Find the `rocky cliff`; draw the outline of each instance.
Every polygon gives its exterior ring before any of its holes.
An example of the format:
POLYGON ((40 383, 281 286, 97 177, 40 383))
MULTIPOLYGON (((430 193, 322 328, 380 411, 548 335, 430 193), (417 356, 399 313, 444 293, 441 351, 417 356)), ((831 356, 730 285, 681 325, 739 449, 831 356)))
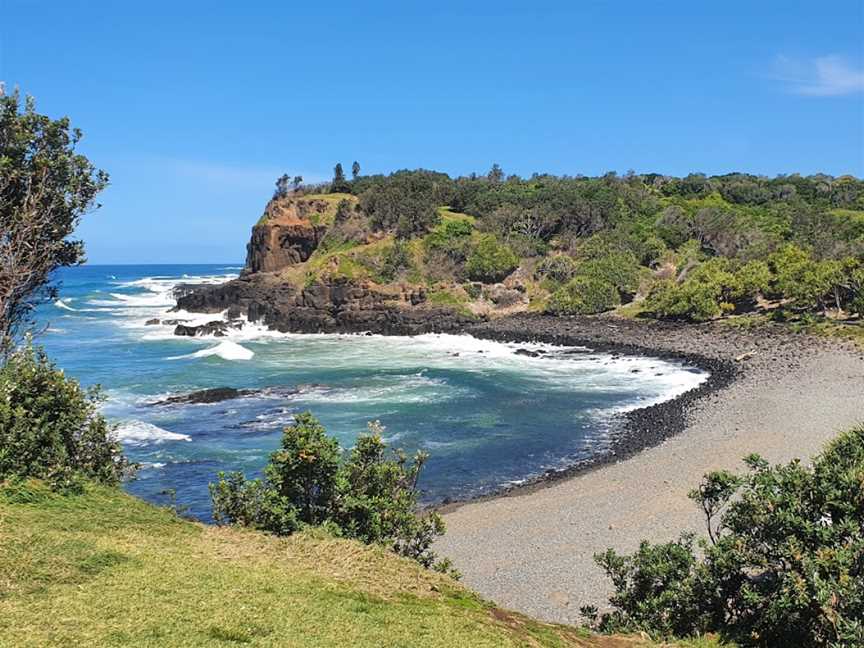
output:
POLYGON ((321 221, 328 211, 329 205, 326 200, 303 200, 273 199, 267 206, 263 215, 258 224, 253 227, 251 239, 247 246, 246 272, 253 273, 278 271, 288 266, 306 261, 318 246, 327 228, 321 221))
MULTIPOLYGON (((217 286, 180 286, 176 292, 177 309, 193 312, 218 313, 225 311, 229 320, 236 320, 242 316, 283 332, 370 332, 390 334, 413 334, 454 331, 476 322, 478 318, 452 307, 430 304, 425 288, 403 283, 382 284, 343 277, 326 277, 309 280, 301 270, 317 249, 327 231, 335 210, 335 201, 322 198, 290 197, 270 202, 258 224, 254 226, 247 248, 247 262, 240 278, 217 286)), ((185 326, 182 335, 197 334, 185 326)), ((212 332, 204 327, 198 334, 212 332)))

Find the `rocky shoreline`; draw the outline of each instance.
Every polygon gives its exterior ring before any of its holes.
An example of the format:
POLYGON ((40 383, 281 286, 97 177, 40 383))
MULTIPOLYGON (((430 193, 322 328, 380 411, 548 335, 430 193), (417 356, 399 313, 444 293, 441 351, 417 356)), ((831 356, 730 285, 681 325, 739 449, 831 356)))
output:
POLYGON ((520 495, 611 463, 619 462, 682 432, 686 428, 688 413, 698 402, 721 391, 738 377, 743 368, 733 355, 715 348, 713 354, 697 353, 686 349, 686 345, 671 344, 675 338, 682 339, 688 335, 689 326, 672 325, 656 331, 650 330, 651 324, 595 317, 571 318, 523 314, 496 320, 466 328, 461 332, 475 337, 501 342, 543 343, 561 346, 582 346, 593 351, 621 355, 643 356, 679 362, 709 372, 709 377, 697 387, 669 400, 617 414, 611 422, 609 447, 603 452, 560 469, 549 470, 542 474, 477 497, 448 500, 434 507, 442 512, 451 510, 465 503, 512 495, 520 495), (646 338, 648 330, 653 334, 646 338))
POLYGON ((710 377, 697 387, 667 401, 621 413, 612 421, 610 446, 604 452, 561 469, 551 470, 527 480, 478 497, 447 501, 435 508, 444 512, 453 510, 466 503, 513 495, 522 495, 609 464, 620 462, 683 432, 687 427, 691 415, 703 402, 721 399, 723 390, 745 374, 759 381, 771 380, 778 372, 787 373, 798 368, 804 359, 828 348, 841 348, 864 359, 864 352, 853 344, 794 333, 779 325, 764 325, 753 331, 739 331, 727 325, 715 323, 697 324, 625 319, 613 316, 568 317, 523 313, 474 325, 460 331, 476 337, 502 342, 538 342, 563 346, 584 346, 596 352, 650 357, 681 362, 708 372, 710 377))
MULTIPOLYGON (((227 310, 226 330, 241 315, 282 332, 311 333, 371 333, 387 335, 413 335, 425 333, 462 333, 499 342, 539 342, 561 346, 580 346, 604 353, 645 356, 680 362, 708 372, 710 377, 696 388, 667 401, 619 414, 611 422, 609 447, 598 455, 474 498, 446 501, 436 506, 447 511, 466 502, 524 493, 614 462, 625 460, 678 434, 686 428, 691 411, 702 402, 715 398, 743 373, 771 374, 796 368, 805 353, 837 342, 795 334, 780 325, 762 325, 755 333, 716 323, 694 324, 628 319, 613 316, 563 317, 531 313, 522 313, 478 322, 447 309, 417 308, 424 296, 401 294, 397 297, 381 295, 349 284, 309 286, 299 291, 264 274, 250 274, 218 286, 195 286, 177 293, 179 310, 214 313, 227 310)), ((177 334, 196 335, 198 331, 178 326, 177 334)), ((201 327, 206 334, 217 321, 201 327)))
POLYGON ((741 472, 743 457, 756 452, 772 464, 798 458, 806 461, 838 433, 864 421, 864 352, 852 343, 795 333, 777 324, 742 331, 727 321, 694 326, 608 317, 557 318, 535 315, 522 315, 477 326, 471 334, 518 341, 536 340, 588 346, 600 351, 646 353, 731 370, 719 381, 657 406, 631 412, 619 433, 625 439, 622 456, 553 476, 497 496, 457 503, 442 509, 448 534, 436 543, 436 550, 452 559, 468 584, 496 602, 553 622, 578 623, 580 606, 590 604, 606 609, 612 586, 592 557, 610 547, 627 554, 637 549, 640 541, 666 542, 685 532, 704 535, 704 520, 695 504, 686 497, 708 471, 723 469, 741 472), (654 438, 654 414, 663 429, 654 438), (639 438, 642 425, 650 438, 639 438))

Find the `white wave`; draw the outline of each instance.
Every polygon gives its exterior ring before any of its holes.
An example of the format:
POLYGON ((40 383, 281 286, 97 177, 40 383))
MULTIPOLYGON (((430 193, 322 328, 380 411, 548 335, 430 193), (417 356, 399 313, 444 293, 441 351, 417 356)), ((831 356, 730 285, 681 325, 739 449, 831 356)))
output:
POLYGON ((156 444, 171 441, 191 441, 191 438, 187 435, 169 431, 152 424, 141 421, 133 420, 122 424, 117 428, 116 433, 117 438, 123 443, 131 445, 143 445, 156 444))
POLYGON ((187 355, 168 357, 169 360, 187 359, 217 356, 225 360, 249 360, 254 356, 254 352, 236 343, 229 341, 224 341, 214 347, 204 349, 187 355))
MULTIPOLYGON (((64 299, 57 299, 54 304, 58 308, 69 311, 76 311, 76 309, 68 305, 64 299)), ((71 298, 67 298, 68 302, 73 300, 71 298)))

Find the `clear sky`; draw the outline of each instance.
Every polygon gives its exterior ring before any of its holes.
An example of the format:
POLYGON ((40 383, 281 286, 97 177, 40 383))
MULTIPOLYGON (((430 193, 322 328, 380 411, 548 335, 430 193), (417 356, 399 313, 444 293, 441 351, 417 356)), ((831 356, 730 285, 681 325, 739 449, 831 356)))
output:
POLYGON ((364 173, 423 167, 459 174, 485 171, 496 161, 509 173, 601 174, 609 170, 675 174, 743 171, 771 175, 796 172, 864 175, 864 2, 853 1, 599 2, 374 2, 194 1, 0 0, 0 79, 36 97, 39 109, 53 116, 68 115, 86 134, 81 150, 112 176, 101 210, 86 217, 81 230, 92 262, 242 262, 247 236, 282 172, 312 180, 328 178, 335 162, 360 161, 364 173))

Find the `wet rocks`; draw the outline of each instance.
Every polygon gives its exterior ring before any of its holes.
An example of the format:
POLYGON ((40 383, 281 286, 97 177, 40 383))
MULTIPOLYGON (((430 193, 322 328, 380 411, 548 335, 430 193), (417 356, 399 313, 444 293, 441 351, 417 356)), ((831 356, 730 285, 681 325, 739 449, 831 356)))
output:
MULTIPOLYGON (((446 307, 428 304, 424 288, 398 284, 382 285, 339 278, 315 282, 299 288, 270 273, 254 273, 220 285, 206 287, 178 299, 178 310, 212 313, 227 311, 233 315, 245 315, 249 321, 258 322, 278 331, 303 333, 368 332, 397 335, 412 335, 433 332, 456 332, 478 322, 478 318, 446 307)), ((177 335, 201 335, 184 329, 176 330, 177 335)))
POLYGON ((216 387, 192 392, 187 394, 169 397, 159 401, 152 403, 152 405, 187 404, 205 404, 218 402, 237 398, 253 394, 254 390, 242 389, 237 389, 229 387, 216 387))
POLYGON ((174 330, 174 335, 192 337, 197 337, 209 335, 216 337, 224 337, 229 331, 243 328, 244 324, 242 320, 214 320, 204 324, 195 326, 191 326, 183 324, 178 324, 174 330))
POLYGON ((257 389, 223 387, 209 388, 169 397, 149 404, 155 406, 185 404, 207 404, 240 398, 256 396, 275 398, 286 398, 300 393, 303 389, 321 387, 318 385, 310 386, 286 387, 268 387, 257 389))
POLYGON ((535 358, 541 355, 539 352, 526 349, 520 348, 515 351, 515 355, 525 356, 535 358))

